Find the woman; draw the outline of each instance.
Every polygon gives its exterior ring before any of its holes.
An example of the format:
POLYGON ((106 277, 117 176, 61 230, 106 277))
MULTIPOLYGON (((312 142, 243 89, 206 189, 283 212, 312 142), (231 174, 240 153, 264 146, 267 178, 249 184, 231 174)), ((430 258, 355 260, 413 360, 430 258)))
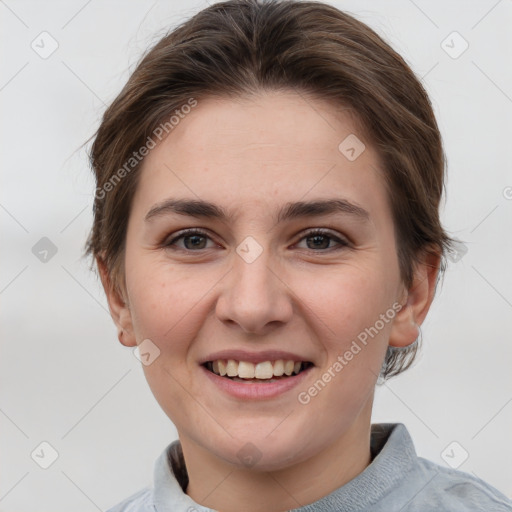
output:
POLYGON ((97 181, 93 227, 87 249, 95 257, 121 344, 137 348, 151 392, 178 430, 180 440, 168 446, 156 462, 154 486, 136 493, 111 511, 318 511, 512 510, 511 502, 495 489, 469 474, 444 468, 418 457, 404 424, 370 424, 375 383, 406 370, 415 357, 420 327, 429 310, 451 240, 441 226, 438 212, 444 184, 444 156, 438 127, 425 91, 403 59, 367 26, 330 6, 313 2, 235 0, 209 6, 168 35, 147 53, 105 115, 93 143, 91 158, 97 181))

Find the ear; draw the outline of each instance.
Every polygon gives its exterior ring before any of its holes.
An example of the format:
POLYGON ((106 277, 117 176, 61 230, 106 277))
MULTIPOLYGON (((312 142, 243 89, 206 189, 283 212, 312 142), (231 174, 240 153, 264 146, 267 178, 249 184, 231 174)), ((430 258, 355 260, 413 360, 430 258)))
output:
POLYGON ((108 271, 104 261, 102 257, 96 257, 96 260, 101 280, 107 299, 111 316, 118 329, 118 338, 121 344, 129 347, 133 347, 137 345, 133 330, 131 312, 127 301, 125 298, 126 292, 120 291, 118 287, 114 285, 108 271))
POLYGON ((422 260, 415 265, 412 287, 408 290, 404 290, 404 297, 401 303, 403 306, 394 319, 389 340, 389 345, 396 347, 405 347, 412 344, 418 337, 420 333, 419 327, 423 322, 429 310, 433 300, 438 276, 440 261, 440 255, 436 252, 425 252, 422 260))

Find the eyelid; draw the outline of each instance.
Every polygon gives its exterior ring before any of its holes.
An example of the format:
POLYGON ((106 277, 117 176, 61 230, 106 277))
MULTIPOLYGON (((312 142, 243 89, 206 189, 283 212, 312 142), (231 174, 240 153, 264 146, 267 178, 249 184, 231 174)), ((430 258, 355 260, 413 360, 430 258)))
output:
MULTIPOLYGON (((330 229, 326 228, 309 228, 305 230, 297 235, 298 239, 297 243, 298 243, 308 236, 312 236, 319 235, 326 236, 337 242, 339 246, 346 247, 351 245, 347 237, 340 235, 334 231, 330 229)), ((311 250, 314 252, 327 252, 336 248, 332 248, 321 251, 317 251, 311 250)))
MULTIPOLYGON (((317 250, 311 249, 305 249, 309 251, 321 253, 322 252, 326 253, 341 248, 348 247, 352 244, 345 236, 339 235, 334 231, 328 228, 309 228, 304 230, 297 235, 297 240, 292 246, 296 245, 309 236, 314 236, 318 235, 325 236, 335 241, 338 245, 338 247, 332 247, 328 249, 317 250)), ((161 246, 165 248, 172 247, 176 241, 184 237, 196 235, 202 236, 219 245, 209 231, 199 227, 197 228, 190 228, 184 229, 173 234, 171 238, 167 237, 162 241, 161 246)), ((206 249, 200 249, 196 251, 184 248, 176 247, 173 250, 189 252, 195 252, 199 253, 206 249)))
MULTIPOLYGON (((217 243, 212 236, 210 232, 202 228, 187 228, 172 234, 172 236, 164 238, 161 245, 165 247, 170 246, 178 240, 186 236, 199 235, 203 236, 211 240, 216 243, 217 243)), ((189 249, 181 249, 187 251, 189 249)))
POLYGON ((333 238, 339 238, 344 236, 339 234, 334 230, 330 228, 307 228, 298 234, 297 236, 302 238, 303 237, 307 235, 316 234, 330 235, 333 238))

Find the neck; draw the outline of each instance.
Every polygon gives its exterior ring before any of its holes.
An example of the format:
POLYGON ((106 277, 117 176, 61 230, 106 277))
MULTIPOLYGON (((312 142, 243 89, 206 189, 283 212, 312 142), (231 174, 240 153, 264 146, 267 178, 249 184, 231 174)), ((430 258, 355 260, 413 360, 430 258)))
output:
POLYGON ((279 512, 297 508, 314 502, 327 495, 359 475, 371 463, 370 441, 371 415, 362 413, 342 436, 311 458, 287 468, 268 472, 240 469, 220 460, 187 438, 182 438, 181 442, 189 476, 189 484, 186 492, 196 502, 207 507, 224 512, 237 512, 241 510, 248 512, 279 512))

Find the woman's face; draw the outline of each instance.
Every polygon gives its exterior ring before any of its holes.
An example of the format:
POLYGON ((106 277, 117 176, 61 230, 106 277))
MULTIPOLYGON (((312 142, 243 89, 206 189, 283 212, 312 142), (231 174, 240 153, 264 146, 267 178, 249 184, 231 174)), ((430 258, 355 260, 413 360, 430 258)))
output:
POLYGON ((265 468, 283 468, 326 450, 359 422, 369 423, 373 392, 403 293, 396 252, 393 222, 377 153, 359 132, 346 111, 336 112, 330 104, 291 93, 275 92, 240 100, 207 98, 199 103, 145 159, 129 220, 125 259, 127 306, 125 313, 126 344, 144 343, 140 350, 149 354, 143 370, 156 399, 177 428, 182 440, 226 461, 265 468), (293 366, 286 361, 301 363, 298 375, 278 375, 293 366), (228 371, 232 377, 215 374, 228 371))

